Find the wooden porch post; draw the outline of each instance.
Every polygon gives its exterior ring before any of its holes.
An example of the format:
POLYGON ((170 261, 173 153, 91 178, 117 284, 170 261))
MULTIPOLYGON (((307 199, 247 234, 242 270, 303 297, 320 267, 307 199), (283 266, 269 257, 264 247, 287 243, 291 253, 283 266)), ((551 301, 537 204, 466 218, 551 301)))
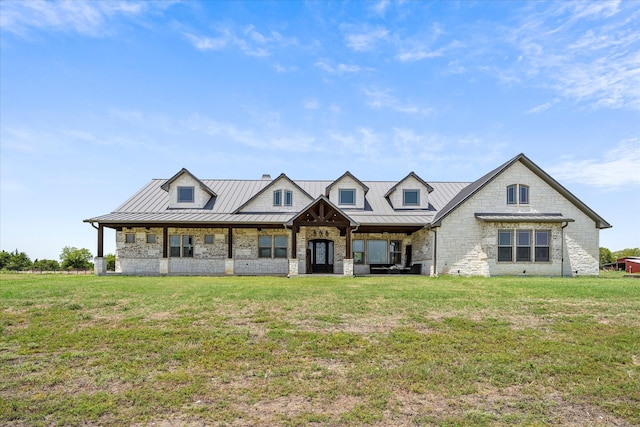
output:
POLYGON ((233 257, 233 230, 232 228, 228 228, 228 259, 232 259, 233 257))
POLYGON ((297 258, 297 233, 300 227, 294 226, 292 228, 292 240, 291 244, 292 258, 295 259, 297 258))
POLYGON ((98 257, 102 258, 104 254, 103 252, 104 244, 104 227, 101 223, 98 226, 97 248, 97 257, 98 257))
POLYGON ((168 248, 169 244, 168 237, 168 227, 163 227, 163 258, 167 258, 168 256, 168 248))
POLYGON ((351 259, 352 257, 352 229, 350 225, 346 227, 346 251, 345 258, 347 259, 351 259))

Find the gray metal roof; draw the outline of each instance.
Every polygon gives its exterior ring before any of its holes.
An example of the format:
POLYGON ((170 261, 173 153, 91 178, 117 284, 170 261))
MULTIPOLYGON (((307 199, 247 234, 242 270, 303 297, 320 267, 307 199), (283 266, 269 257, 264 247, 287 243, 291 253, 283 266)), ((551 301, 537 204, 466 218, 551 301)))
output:
POLYGON ((568 222, 575 222, 573 218, 566 217, 560 213, 475 213, 476 218, 485 222, 540 222, 545 223, 568 222))
MULTIPOLYGON (((248 213, 235 213, 240 208, 270 185, 275 180, 223 180, 205 179, 199 180, 215 195, 203 209, 169 209, 169 193, 163 189, 168 180, 164 179, 153 179, 117 208, 113 212, 85 220, 87 222, 96 222, 106 224, 147 224, 188 223, 192 224, 213 223, 238 224, 285 224, 296 214, 280 212, 248 213)), ((373 225, 407 226, 426 225, 430 223, 437 212, 469 183, 461 182, 438 182, 428 184, 434 189, 429 195, 429 210, 419 209, 395 210, 385 196, 390 189, 397 185, 398 181, 363 181, 362 183, 368 190, 366 197, 367 206, 365 210, 351 209, 342 209, 344 213, 360 224, 373 225)), ((336 181, 326 180, 290 180, 303 191, 315 198, 325 195, 326 189, 336 181)))

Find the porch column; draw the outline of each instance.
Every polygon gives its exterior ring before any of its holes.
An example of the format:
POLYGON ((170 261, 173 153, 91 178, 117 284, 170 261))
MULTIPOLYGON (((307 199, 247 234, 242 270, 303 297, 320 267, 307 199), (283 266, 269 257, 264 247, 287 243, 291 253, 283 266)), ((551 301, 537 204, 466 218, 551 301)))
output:
POLYGON ((297 233, 300 227, 294 226, 292 227, 291 246, 291 257, 289 260, 289 272, 288 276, 297 276, 299 273, 297 255, 297 233))
POLYGON ((352 254, 352 229, 350 225, 346 227, 345 239, 346 243, 346 250, 345 257, 343 261, 343 275, 348 276, 353 276, 354 272, 354 264, 352 254))
POLYGON ((162 275, 167 275, 169 272, 169 265, 168 252, 169 242, 168 231, 168 227, 164 226, 163 229, 163 248, 162 257, 159 261, 159 273, 162 275))
POLYGON ((233 275, 235 271, 235 268, 233 256, 233 230, 230 226, 228 229, 228 239, 227 237, 228 245, 228 255, 226 260, 225 258, 225 269, 224 271, 225 275, 233 275))
POLYGON ((102 258, 104 256, 103 251, 104 243, 103 245, 104 239, 104 227, 101 223, 98 226, 97 248, 97 256, 98 258, 102 258))
POLYGON ((99 224, 97 229, 98 233, 97 240, 97 255, 94 259, 94 274, 98 276, 106 274, 106 261, 103 255, 104 226, 101 224, 99 224))

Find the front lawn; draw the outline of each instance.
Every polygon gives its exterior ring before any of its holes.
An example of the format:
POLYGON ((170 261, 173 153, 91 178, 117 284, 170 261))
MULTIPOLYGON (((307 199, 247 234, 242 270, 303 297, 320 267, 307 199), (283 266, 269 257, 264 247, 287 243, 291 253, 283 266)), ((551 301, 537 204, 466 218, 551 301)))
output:
POLYGON ((0 424, 9 426, 58 425, 254 426, 459 425, 640 425, 640 281, 615 275, 597 278, 469 278, 406 276, 344 278, 340 277, 110 277, 0 274, 0 424))

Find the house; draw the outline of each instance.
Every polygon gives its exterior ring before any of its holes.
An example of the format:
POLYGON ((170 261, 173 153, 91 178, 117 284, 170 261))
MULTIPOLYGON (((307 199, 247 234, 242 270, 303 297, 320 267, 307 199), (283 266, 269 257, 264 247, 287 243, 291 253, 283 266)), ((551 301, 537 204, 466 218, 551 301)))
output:
POLYGON ((186 275, 261 274, 270 275, 327 274, 356 275, 381 273, 439 275, 544 275, 553 276, 598 275, 599 230, 612 226, 523 154, 519 154, 474 182, 428 182, 413 172, 398 181, 362 181, 348 171, 333 181, 293 180, 283 173, 274 179, 267 175, 258 180, 200 179, 184 168, 169 179, 153 179, 113 212, 85 220, 98 230, 98 254, 95 264, 96 275, 106 273, 103 250, 104 226, 116 230, 116 272, 134 275, 186 275))

